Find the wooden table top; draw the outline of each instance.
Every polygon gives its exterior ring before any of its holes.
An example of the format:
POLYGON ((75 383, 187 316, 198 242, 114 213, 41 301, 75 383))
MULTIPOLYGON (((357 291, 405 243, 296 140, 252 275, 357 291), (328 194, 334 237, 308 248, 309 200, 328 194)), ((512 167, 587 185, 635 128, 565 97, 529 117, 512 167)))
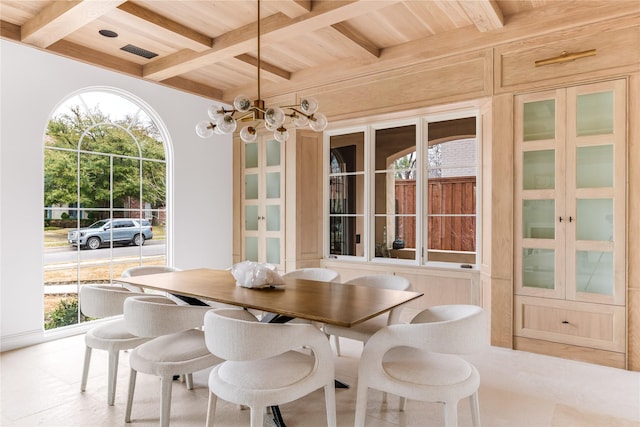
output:
POLYGON ((227 270, 202 269, 180 271, 124 278, 119 278, 118 281, 136 285, 146 288, 249 308, 341 326, 349 327, 367 320, 423 295, 419 292, 382 289, 356 285, 348 285, 332 282, 324 282, 302 279, 284 278, 284 286, 254 289, 237 286, 234 276, 227 270))

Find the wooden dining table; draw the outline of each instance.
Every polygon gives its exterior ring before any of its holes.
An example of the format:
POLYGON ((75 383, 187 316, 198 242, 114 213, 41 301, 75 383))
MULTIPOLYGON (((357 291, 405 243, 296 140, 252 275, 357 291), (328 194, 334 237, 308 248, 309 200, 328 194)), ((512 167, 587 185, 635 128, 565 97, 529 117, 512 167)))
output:
MULTIPOLYGON (((341 326, 350 327, 375 317, 423 295, 419 292, 393 290, 333 282, 318 281, 298 278, 283 278, 284 284, 272 287, 250 288, 238 286, 230 270, 201 268, 148 275, 120 278, 118 281, 150 289, 207 301, 212 301, 270 313, 262 318, 272 322, 285 322, 295 318, 341 326)), ((279 427, 286 427, 278 406, 273 406, 272 410, 275 424, 279 427)), ((343 383, 336 380, 336 387, 348 387, 343 383)))
POLYGON ((335 282, 327 282, 296 278, 284 278, 284 285, 272 287, 252 288, 237 286, 235 279, 229 270, 201 268, 117 279, 118 281, 150 289, 206 300, 274 313, 285 317, 306 319, 312 321, 348 327, 358 324, 422 296, 421 292, 392 290, 355 285, 347 285, 335 282))

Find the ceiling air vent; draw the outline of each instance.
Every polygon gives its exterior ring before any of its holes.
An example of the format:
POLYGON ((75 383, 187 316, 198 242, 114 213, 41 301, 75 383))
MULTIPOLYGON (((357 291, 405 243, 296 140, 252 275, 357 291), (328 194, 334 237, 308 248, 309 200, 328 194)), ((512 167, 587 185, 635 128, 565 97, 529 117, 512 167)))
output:
POLYGON ((130 44, 127 45, 121 48, 121 50, 149 59, 156 57, 159 54, 144 49, 130 44))

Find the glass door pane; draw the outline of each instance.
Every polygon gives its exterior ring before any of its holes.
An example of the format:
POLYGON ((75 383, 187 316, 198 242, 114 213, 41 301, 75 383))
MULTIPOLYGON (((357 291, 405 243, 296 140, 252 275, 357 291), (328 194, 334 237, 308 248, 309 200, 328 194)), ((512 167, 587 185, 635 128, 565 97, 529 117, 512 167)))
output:
POLYGON ((613 145, 602 145, 598 146, 577 147, 576 175, 577 188, 594 188, 613 187, 613 156, 614 154, 613 145))
POLYGON ((523 262, 522 281, 524 287, 533 288, 554 289, 555 283, 555 251, 551 249, 537 249, 523 248, 523 262))
POLYGON ((476 219, 477 209, 478 145, 476 137, 476 116, 456 119, 429 122, 427 129, 428 145, 424 160, 426 167, 425 174, 427 178, 426 192, 423 197, 427 214, 426 235, 427 251, 426 262, 448 262, 463 265, 473 265, 477 263, 476 254, 476 219))
POLYGON ((364 155, 364 131, 330 136, 329 184, 329 254, 347 256, 364 256, 365 243, 363 238, 365 223, 364 218, 365 202, 364 155))
POLYGON ((276 265, 280 264, 280 239, 275 237, 267 237, 266 240, 266 262, 272 264, 276 265))
POLYGON ((609 295, 613 295, 613 253, 605 251, 576 251, 576 284, 578 292, 593 293, 598 294, 609 295))
POLYGON ((550 139, 554 139, 556 127, 555 118, 556 113, 555 108, 555 99, 548 99, 539 101, 524 103, 523 118, 523 141, 533 141, 550 139))
POLYGON ((577 96, 576 105, 577 110, 576 123, 576 136, 600 135, 613 133, 614 117, 614 111, 613 104, 614 100, 613 91, 607 91, 605 92, 585 94, 577 96))
POLYGON ((553 189, 555 186, 555 150, 538 150, 536 151, 527 151, 523 153, 523 190, 546 189, 553 189))
POLYGON ((576 240, 582 240, 601 241, 608 242, 613 240, 613 199, 577 199, 577 206, 576 231, 576 240))

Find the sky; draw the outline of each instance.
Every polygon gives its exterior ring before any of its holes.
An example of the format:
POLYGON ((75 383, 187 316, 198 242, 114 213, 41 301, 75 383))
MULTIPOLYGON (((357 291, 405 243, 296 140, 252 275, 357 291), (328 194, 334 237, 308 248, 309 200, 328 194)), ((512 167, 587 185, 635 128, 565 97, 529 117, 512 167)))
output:
MULTIPOLYGON (((81 104, 80 99, 81 97, 90 109, 98 105, 103 113, 108 114, 112 120, 117 120, 123 118, 127 115, 132 115, 138 112, 140 108, 132 102, 116 94, 105 92, 95 91, 93 92, 87 92, 74 96, 70 98, 58 107, 54 114, 55 115, 68 111, 69 106, 81 104)), ((148 116, 142 111, 142 117, 148 116)))

